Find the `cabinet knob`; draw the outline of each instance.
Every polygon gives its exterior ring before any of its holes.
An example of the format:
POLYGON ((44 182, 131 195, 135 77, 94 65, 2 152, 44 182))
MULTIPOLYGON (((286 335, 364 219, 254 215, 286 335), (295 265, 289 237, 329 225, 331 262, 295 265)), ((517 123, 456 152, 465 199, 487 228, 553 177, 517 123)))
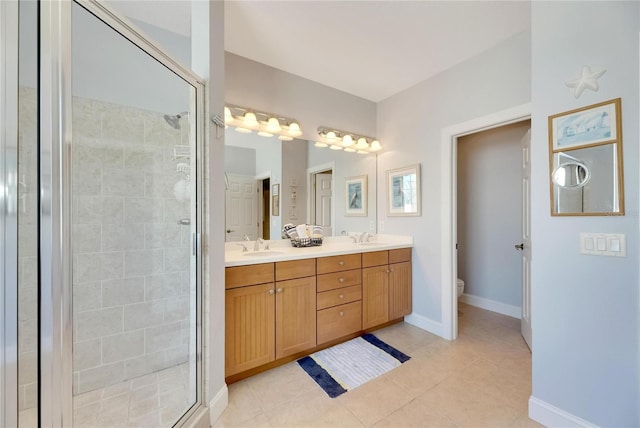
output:
POLYGON ((271 290, 270 288, 269 293, 271 295, 275 294, 275 292, 272 288, 271 290))
POLYGON ((342 316, 344 316, 344 312, 342 311, 340 311, 339 315, 342 316))
POLYGON ((339 280, 340 283, 342 283, 346 280, 344 278, 340 277, 339 280))
POLYGON ((345 262, 341 260, 342 261, 340 261, 337 263, 341 266, 344 266, 345 262))
POLYGON ((340 299, 343 299, 344 297, 343 293, 342 295, 341 293, 339 296, 340 299))
POLYGON ((390 270, 386 270, 386 273, 390 273, 392 271, 390 270))
POLYGON ((277 291, 277 293, 282 293, 283 292, 283 288, 278 288, 277 291))

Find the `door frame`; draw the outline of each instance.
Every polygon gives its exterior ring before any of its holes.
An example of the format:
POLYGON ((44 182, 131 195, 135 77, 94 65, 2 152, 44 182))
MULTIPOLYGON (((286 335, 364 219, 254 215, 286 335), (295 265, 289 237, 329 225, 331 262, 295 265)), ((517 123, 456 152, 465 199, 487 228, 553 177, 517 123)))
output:
POLYGON ((332 197, 331 215, 332 229, 335 228, 335 161, 333 161, 308 168, 306 173, 307 177, 307 187, 309 196, 307 202, 307 224, 315 223, 315 201, 316 193, 314 185, 315 181, 315 174, 325 173, 331 171, 333 177, 331 185, 332 197))
POLYGON ((441 283, 441 297, 442 327, 441 336, 449 340, 456 340, 458 333, 458 323, 457 310, 458 306, 456 290, 457 268, 457 260, 455 244, 457 239, 457 138, 467 135, 530 119, 532 110, 531 103, 526 103, 485 116, 461 123, 442 129, 441 136, 441 163, 442 168, 441 201, 441 268, 442 272, 441 283))
POLYGON ((18 42, 19 2, 4 2, 0 3, 0 57, 2 66, 0 68, 0 93, 4 94, 0 102, 0 189, 5 189, 0 194, 0 291, 0 353, 0 426, 16 426, 18 421, 18 410, 19 402, 17 394, 18 388, 18 300, 17 296, 18 282, 18 262, 17 258, 18 246, 18 164, 17 160, 18 146, 18 88, 19 84, 18 71, 18 42))

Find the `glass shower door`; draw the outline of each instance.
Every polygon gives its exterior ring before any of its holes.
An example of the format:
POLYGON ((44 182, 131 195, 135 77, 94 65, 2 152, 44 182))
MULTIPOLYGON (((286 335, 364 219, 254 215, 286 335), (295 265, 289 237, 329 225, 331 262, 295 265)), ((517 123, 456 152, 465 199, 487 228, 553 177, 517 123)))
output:
POLYGON ((72 103, 71 184, 73 363, 73 426, 172 426, 199 400, 198 336, 200 310, 197 247, 198 221, 197 116, 198 88, 169 63, 160 61, 124 35, 123 27, 113 28, 99 9, 88 10, 74 2, 72 13, 72 103))

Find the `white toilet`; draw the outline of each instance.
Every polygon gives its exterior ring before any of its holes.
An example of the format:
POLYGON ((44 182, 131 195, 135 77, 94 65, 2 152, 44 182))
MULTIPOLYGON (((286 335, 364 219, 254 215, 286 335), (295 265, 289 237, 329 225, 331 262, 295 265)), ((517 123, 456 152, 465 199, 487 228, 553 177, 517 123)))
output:
POLYGON ((457 295, 458 299, 463 293, 464 289, 464 281, 458 278, 457 281, 457 295))

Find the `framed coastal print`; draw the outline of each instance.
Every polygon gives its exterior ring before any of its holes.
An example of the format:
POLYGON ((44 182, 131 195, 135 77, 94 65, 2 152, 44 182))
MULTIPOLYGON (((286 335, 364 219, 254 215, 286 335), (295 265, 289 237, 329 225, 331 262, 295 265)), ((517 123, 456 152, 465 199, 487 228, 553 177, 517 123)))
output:
POLYGON ((387 214, 390 216, 421 216, 421 203, 420 198, 421 194, 420 185, 420 165, 416 164, 402 168, 387 171, 387 214))
POLYGON ((360 176, 350 177, 345 179, 345 216, 367 216, 367 208, 368 204, 367 199, 367 175, 362 175, 360 176))
POLYGON ((614 142, 618 140, 621 114, 621 100, 619 98, 608 101, 557 114, 549 117, 549 132, 551 151, 564 150, 614 142))

